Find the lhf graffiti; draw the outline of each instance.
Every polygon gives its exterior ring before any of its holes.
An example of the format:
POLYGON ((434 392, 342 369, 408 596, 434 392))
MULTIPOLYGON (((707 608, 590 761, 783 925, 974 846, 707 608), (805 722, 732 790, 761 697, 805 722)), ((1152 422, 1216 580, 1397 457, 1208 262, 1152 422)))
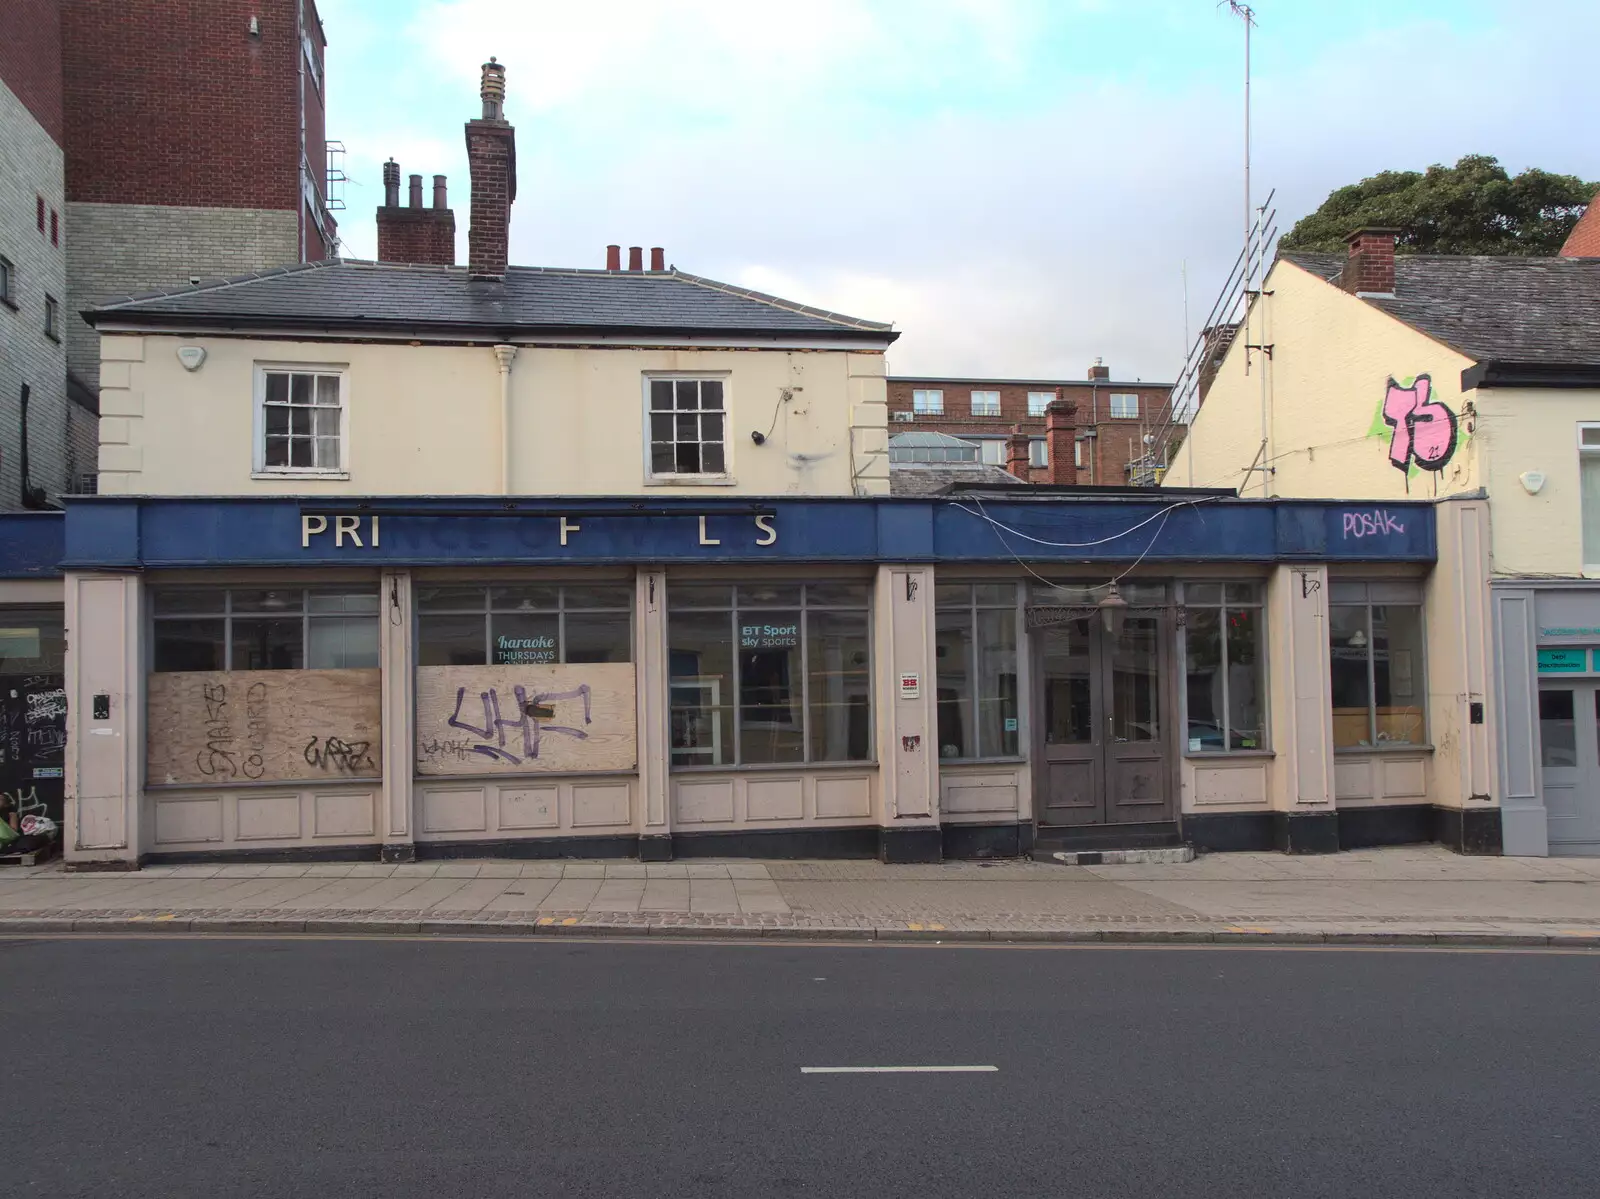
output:
POLYGON ((1381 419, 1390 427, 1389 460, 1399 471, 1408 471, 1413 463, 1424 470, 1438 472, 1449 463, 1456 449, 1458 428, 1457 417, 1448 406, 1431 398, 1431 376, 1424 374, 1417 376, 1409 387, 1403 387, 1392 377, 1388 378, 1381 419))
POLYGON ((589 733, 582 729, 542 722, 553 715, 553 704, 557 701, 582 699, 583 707, 583 724, 592 724, 591 688, 585 683, 572 690, 529 695, 521 684, 514 688, 516 718, 502 718, 500 698, 496 689, 480 692, 479 696, 483 709, 483 725, 478 726, 460 718, 466 687, 458 687, 455 709, 448 722, 449 726, 471 732, 480 741, 470 747, 473 752, 515 765, 539 757, 541 737, 546 733, 559 734, 582 740, 587 739, 589 733), (520 735, 520 743, 514 741, 508 749, 507 731, 520 735))

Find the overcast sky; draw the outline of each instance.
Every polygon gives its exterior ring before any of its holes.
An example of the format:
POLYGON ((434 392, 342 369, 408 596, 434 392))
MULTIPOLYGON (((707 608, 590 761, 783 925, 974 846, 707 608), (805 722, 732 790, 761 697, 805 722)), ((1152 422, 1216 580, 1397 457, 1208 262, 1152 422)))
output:
MULTIPOLYGON (((507 115, 517 128, 519 194, 511 217, 514 264, 601 267, 606 243, 662 245, 678 268, 859 316, 892 321, 903 332, 889 359, 895 373, 1080 378, 1097 355, 1121 378, 1170 381, 1185 352, 1184 269, 1193 334, 1243 241, 1243 40, 1240 20, 1207 0, 318 0, 328 40, 329 135, 348 147, 344 254, 374 257, 382 161, 393 155, 406 173, 448 174, 465 262, 468 197, 462 122, 477 114, 479 65, 492 54, 507 66, 507 115)), ((1529 165, 1600 180, 1600 90, 1593 86, 1600 0, 1541 0, 1536 9, 1506 0, 1259 0, 1253 41, 1255 202, 1274 187, 1283 230, 1338 186, 1373 173, 1492 153, 1514 172, 1529 165)))

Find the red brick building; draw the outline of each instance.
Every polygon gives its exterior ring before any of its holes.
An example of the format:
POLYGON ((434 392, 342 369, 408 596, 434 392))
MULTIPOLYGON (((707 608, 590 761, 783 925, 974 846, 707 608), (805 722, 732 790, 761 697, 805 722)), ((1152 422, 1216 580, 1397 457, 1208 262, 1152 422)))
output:
POLYGON ((1030 440, 1030 481, 1125 486, 1129 480, 1128 464, 1144 455, 1144 435, 1159 421, 1172 385, 1111 380, 1109 368, 1097 361, 1084 380, 1036 379, 984 379, 925 376, 890 376, 888 382, 889 434, 920 430, 950 434, 979 443, 982 462, 1007 466, 1007 438, 1017 426, 1030 440), (1047 447, 1045 405, 1058 398, 1075 405, 1076 451, 1070 478, 1064 463, 1051 464, 1047 447))

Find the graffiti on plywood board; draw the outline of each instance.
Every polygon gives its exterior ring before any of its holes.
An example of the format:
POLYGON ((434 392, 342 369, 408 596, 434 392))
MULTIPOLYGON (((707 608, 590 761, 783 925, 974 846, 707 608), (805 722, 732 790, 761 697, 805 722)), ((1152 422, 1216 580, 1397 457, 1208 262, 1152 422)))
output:
POLYGON ((1470 424, 1463 428, 1463 421, 1450 407, 1435 397, 1431 375, 1422 374, 1401 381, 1390 375, 1368 436, 1387 439, 1387 455, 1391 464, 1408 478, 1424 470, 1437 476, 1451 462, 1460 446, 1470 436, 1470 424))
POLYGON ((448 721, 449 726, 471 733, 475 739, 468 751, 515 765, 540 757, 541 741, 545 735, 552 734, 586 740, 589 734, 585 728, 547 722, 555 720, 554 704, 559 701, 582 700, 582 724, 589 725, 593 722, 591 687, 580 683, 575 689, 559 692, 539 692, 530 696, 523 685, 513 687, 514 704, 507 704, 514 714, 510 719, 502 716, 501 698, 496 687, 479 693, 477 698, 483 707, 482 726, 474 725, 470 719, 462 719, 462 708, 467 694, 464 686, 457 689, 455 709, 448 721))

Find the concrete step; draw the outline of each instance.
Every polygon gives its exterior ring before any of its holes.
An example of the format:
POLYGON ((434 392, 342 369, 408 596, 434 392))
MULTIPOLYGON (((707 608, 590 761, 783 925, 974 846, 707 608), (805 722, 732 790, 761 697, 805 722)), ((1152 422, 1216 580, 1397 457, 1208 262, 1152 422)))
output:
POLYGON ((1176 846, 1096 850, 1056 851, 1035 851, 1033 855, 1036 860, 1079 866, 1124 864, 1177 864, 1193 861, 1195 854, 1191 844, 1176 846))

